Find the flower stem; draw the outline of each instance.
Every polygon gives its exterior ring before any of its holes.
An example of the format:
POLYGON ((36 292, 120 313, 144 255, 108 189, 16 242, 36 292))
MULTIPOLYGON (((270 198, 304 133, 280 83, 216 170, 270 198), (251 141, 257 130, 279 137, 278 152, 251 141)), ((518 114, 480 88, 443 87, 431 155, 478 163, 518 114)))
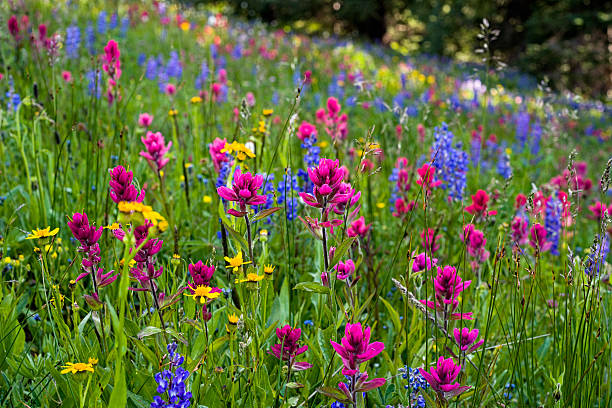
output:
POLYGON ((245 214, 245 219, 247 231, 248 246, 249 254, 249 258, 251 261, 254 268, 257 265, 253 255, 252 235, 250 222, 247 214, 246 216, 245 214))

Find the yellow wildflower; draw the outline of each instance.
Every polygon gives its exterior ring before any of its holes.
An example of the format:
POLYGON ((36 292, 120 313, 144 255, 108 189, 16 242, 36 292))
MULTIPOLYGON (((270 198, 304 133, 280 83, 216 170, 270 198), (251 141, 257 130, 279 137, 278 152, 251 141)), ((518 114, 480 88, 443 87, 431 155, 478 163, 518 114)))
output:
POLYGON ((169 109, 169 116, 176 116, 178 113, 179 112, 175 109, 171 109, 170 111, 169 109))
POLYGON ((115 230, 119 229, 120 228, 120 224, 116 222, 115 222, 110 225, 104 227, 104 229, 115 230))
POLYGON ((242 253, 240 250, 234 258, 224 257, 224 258, 228 263, 227 268, 233 268, 233 272, 236 273, 238 272, 239 268, 243 265, 251 263, 251 261, 245 262, 244 262, 242 253))
POLYGON ((275 266, 273 265, 264 265, 264 274, 267 276, 271 276, 273 273, 275 269, 275 266))
POLYGON ((205 286, 201 285, 194 287, 193 288, 190 284, 189 287, 193 293, 185 293, 185 295, 194 298, 195 301, 198 301, 202 304, 206 303, 207 299, 214 299, 220 296, 220 292, 212 292, 213 288, 209 286, 205 286))
POLYGON ((205 204, 209 204, 212 203, 212 197, 208 195, 204 195, 203 197, 203 201, 205 204))
POLYGON ((27 236, 26 239, 42 239, 54 236, 58 233, 59 229, 60 228, 54 228, 56 229, 52 230, 51 231, 49 226, 44 229, 36 229, 32 230, 32 233, 27 236))
MULTIPOLYGON (((77 363, 67 362, 63 367, 62 365, 63 371, 62 369, 61 374, 68 374, 66 373, 76 374, 82 372, 94 372, 93 364, 89 363, 77 363)), ((92 360, 90 357, 90 361, 92 360)))
POLYGON ((236 278, 235 283, 246 283, 244 282, 251 283, 255 283, 260 281, 264 279, 265 275, 258 275, 255 273, 248 273, 244 279, 237 279, 236 278))
POLYGON ((264 117, 268 117, 272 115, 273 113, 273 109, 263 109, 263 115, 264 117))
POLYGON ((197 104, 202 102, 202 98, 199 96, 195 96, 191 98, 190 101, 193 104, 197 104))

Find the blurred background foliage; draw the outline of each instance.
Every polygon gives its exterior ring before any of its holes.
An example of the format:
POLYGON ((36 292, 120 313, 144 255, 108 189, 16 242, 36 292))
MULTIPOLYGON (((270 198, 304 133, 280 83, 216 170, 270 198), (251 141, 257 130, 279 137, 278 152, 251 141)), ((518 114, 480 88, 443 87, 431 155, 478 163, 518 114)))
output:
MULTIPOLYGON (((491 45, 495 55, 507 64, 533 76, 538 80, 549 77, 551 86, 559 90, 567 89, 579 94, 608 101, 612 100, 612 2, 593 0, 226 0, 223 4, 235 14, 250 19, 256 19, 283 27, 289 25, 292 29, 318 35, 342 35, 365 38, 388 45, 401 54, 423 54, 448 57, 461 61, 477 62, 479 57, 474 51, 478 46, 479 23, 486 17, 494 28, 500 30, 500 37, 491 45)), ((183 4, 220 3, 212 0, 182 0, 183 4)))

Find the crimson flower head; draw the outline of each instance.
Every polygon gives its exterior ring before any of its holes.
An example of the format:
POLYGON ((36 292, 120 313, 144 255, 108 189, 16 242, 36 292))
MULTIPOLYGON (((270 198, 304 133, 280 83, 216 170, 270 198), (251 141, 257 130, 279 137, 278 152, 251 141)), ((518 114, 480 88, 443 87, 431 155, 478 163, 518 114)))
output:
POLYGON ((333 267, 336 271, 336 275, 337 279, 341 280, 345 280, 349 278, 354 274, 355 270, 355 266, 353 261, 350 259, 345 262, 337 262, 339 263, 333 267))
POLYGON ((14 15, 13 15, 9 18, 8 23, 8 29, 10 34, 16 39, 17 39, 20 30, 18 21, 16 16, 14 15))
POLYGON ((361 207, 358 203, 361 196, 361 192, 357 192, 356 190, 352 188, 351 184, 342 182, 339 187, 338 192, 334 201, 333 208, 332 208, 335 213, 339 215, 343 215, 347 209, 353 208, 349 214, 348 219, 354 219, 361 207))
POLYGON ((402 217, 406 214, 413 210, 416 204, 415 201, 411 201, 407 203, 406 202, 405 200, 400 197, 398 197, 395 202, 395 211, 391 214, 395 217, 402 217))
POLYGON ((547 240, 547 232, 545 228, 541 224, 537 223, 532 226, 530 230, 529 237, 529 244, 535 249, 541 252, 545 252, 549 250, 553 243, 547 240))
POLYGON ((462 279, 456 272, 456 268, 452 266, 445 266, 443 267, 438 267, 438 271, 437 275, 434 279, 434 288, 436 295, 443 303, 448 304, 452 303, 463 290, 467 289, 470 285, 472 281, 462 281, 462 279))
POLYGON ((344 365, 342 374, 350 376, 358 373, 360 364, 375 357, 384 350, 384 344, 381 342, 376 342, 370 343, 370 330, 369 326, 364 329, 360 323, 352 324, 348 323, 345 328, 345 335, 341 340, 341 345, 335 342, 330 340, 332 346, 342 359, 344 365))
POLYGON ((297 328, 293 328, 289 325, 285 325, 284 327, 276 329, 276 333, 279 343, 272 346, 269 353, 273 355, 280 360, 288 362, 289 368, 295 371, 300 371, 312 367, 312 364, 305 362, 295 362, 295 358, 299 355, 307 351, 308 346, 306 345, 300 347, 298 343, 301 336, 301 329, 297 328))
POLYGON ((344 195, 338 193, 340 189, 342 181, 344 177, 344 171, 340 168, 338 160, 334 160, 321 158, 318 167, 308 169, 309 176, 314 185, 313 190, 313 195, 307 193, 301 192, 299 194, 306 204, 318 208, 323 208, 330 204, 338 203, 345 199, 344 195))
POLYGON ((427 255, 425 252, 424 252, 417 255, 413 258, 414 260, 412 271, 416 273, 422 271, 426 269, 431 271, 431 268, 437 264, 438 259, 427 255))
POLYGON ((461 365, 455 365, 452 358, 445 359, 441 356, 438 361, 436 367, 431 367, 429 373, 422 368, 418 368, 420 373, 430 385, 432 389, 445 399, 448 399, 458 395, 468 390, 471 386, 462 386, 458 383, 452 384, 458 376, 461 370, 461 365))
POLYGON ((213 142, 209 144, 209 152, 212 159, 215 170, 218 173, 220 170, 222 163, 231 161, 229 156, 226 152, 222 152, 227 144, 227 139, 221 139, 217 137, 213 141, 213 142))
POLYGON ((147 113, 143 113, 139 115, 138 122, 139 126, 146 128, 148 128, 152 123, 153 119, 153 115, 151 115, 147 113))
POLYGON ((596 202, 596 203, 588 207, 588 208, 591 213, 592 214, 587 215, 587 218, 593 219, 598 221, 599 222, 603 219, 607 211, 608 213, 607 205, 601 202, 596 202))
POLYGON ((417 168, 417 173, 419 177, 416 182, 425 189, 428 194, 432 190, 430 189, 440 186, 443 182, 440 180, 434 181, 434 176, 436 171, 436 167, 432 165, 425 163, 418 170, 417 168))
POLYGON ((139 192, 132 183, 133 179, 133 175, 132 171, 127 171, 123 166, 119 165, 118 166, 110 170, 109 171, 111 178, 109 182, 110 190, 109 194, 112 200, 116 203, 123 201, 130 202, 143 202, 145 195, 144 189, 139 192))
POLYGON ((190 286, 210 286, 210 282, 215 271, 215 267, 206 265, 201 261, 199 261, 195 264, 188 264, 188 270, 193 280, 192 284, 190 281, 190 286))
POLYGON ((352 222, 347 231, 347 235, 350 237, 354 237, 358 236, 364 238, 365 238, 371 227, 371 223, 366 225, 365 220, 363 215, 361 217, 352 222))
POLYGON ((152 169, 159 172, 169 161, 169 159, 165 157, 166 154, 172 146, 172 142, 169 142, 166 146, 164 136, 159 132, 154 133, 148 130, 145 137, 140 138, 145 145, 146 151, 141 151, 140 155, 146 159, 152 169))
POLYGON ((228 213, 237 217, 242 217, 246 215, 247 211, 247 205, 253 206, 263 204, 266 202, 266 197, 262 195, 258 194, 258 190, 263 186, 263 177, 260 175, 253 176, 250 172, 241 173, 240 168, 236 168, 233 178, 233 184, 231 189, 227 187, 223 186, 216 188, 219 196, 229 201, 235 201, 239 203, 240 211, 229 209, 228 213))
POLYGON ((527 198, 524 194, 520 193, 518 194, 517 195, 515 201, 515 208, 518 209, 519 209, 525 206, 527 202, 527 198))
POLYGON ((113 40, 109 40, 107 44, 104 48, 103 62, 102 69, 114 80, 118 79, 121 75, 120 64, 120 53, 119 48, 117 42, 113 40))
POLYGON ((517 215, 513 220, 511 224, 512 234, 512 241, 518 245, 525 245, 528 241, 528 222, 523 218, 517 215))
POLYGON ((80 251, 86 252, 99 241, 102 234, 103 228, 101 227, 96 228, 95 226, 89 224, 89 221, 86 213, 74 213, 71 221, 68 222, 68 225, 75 238, 81 243, 80 251))
POLYGON ((299 127, 297 132, 296 133, 299 139, 303 141, 308 138, 314 135, 316 138, 317 134, 317 130, 315 126, 309 122, 303 121, 299 127))
POLYGON ((480 347, 484 343, 484 339, 476 342, 479 332, 478 328, 470 331, 466 326, 462 329, 455 328, 453 331, 453 335, 461 351, 470 353, 474 351, 480 347))
POLYGON ((469 213, 478 217, 482 217, 491 216, 497 214, 497 211, 487 211, 488 204, 489 198, 488 194, 483 190, 478 190, 475 194, 471 196, 472 200, 472 204, 466 207, 465 210, 469 213))

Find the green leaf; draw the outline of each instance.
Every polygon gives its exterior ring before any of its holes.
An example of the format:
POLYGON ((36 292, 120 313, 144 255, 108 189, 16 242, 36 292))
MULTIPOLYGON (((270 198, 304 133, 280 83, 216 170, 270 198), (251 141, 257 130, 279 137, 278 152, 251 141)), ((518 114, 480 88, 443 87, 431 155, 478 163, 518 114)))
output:
POLYGON ((391 319, 394 326, 394 333, 399 334, 401 330, 401 323, 398 312, 396 311, 390 303, 383 298, 379 296, 379 299, 382 301, 386 308, 389 314, 391 319))
POLYGON ((245 238, 238 232, 232 228, 231 224, 224 211, 223 206, 221 201, 219 204, 219 210, 218 212, 221 220, 230 236, 237 241, 245 252, 248 252, 248 244, 245 238))
POLYGON ((320 393, 330 397, 340 402, 347 403, 348 403, 348 401, 345 395, 338 389, 327 386, 323 386, 316 389, 316 391, 320 393))
POLYGON ((162 332, 162 329, 157 327, 151 326, 147 326, 146 328, 141 331, 137 334, 138 339, 141 340, 145 337, 146 337, 157 334, 162 332))
POLYGON ((334 255, 330 263, 329 268, 330 269, 332 269, 342 258, 351 246, 355 240, 357 238, 355 237, 349 237, 344 240, 340 245, 340 246, 336 248, 334 255))
POLYGON ((300 282, 292 289, 302 290, 302 291, 319 293, 320 294, 329 294, 331 290, 327 287, 315 282, 300 282))
POLYGON ((254 216, 251 221, 254 222, 265 218, 282 209, 280 208, 282 207, 274 207, 266 209, 265 209, 261 211, 254 216))
POLYGON ((289 388, 294 389, 303 388, 304 386, 303 384, 296 382, 290 382, 286 384, 286 387, 289 388))

